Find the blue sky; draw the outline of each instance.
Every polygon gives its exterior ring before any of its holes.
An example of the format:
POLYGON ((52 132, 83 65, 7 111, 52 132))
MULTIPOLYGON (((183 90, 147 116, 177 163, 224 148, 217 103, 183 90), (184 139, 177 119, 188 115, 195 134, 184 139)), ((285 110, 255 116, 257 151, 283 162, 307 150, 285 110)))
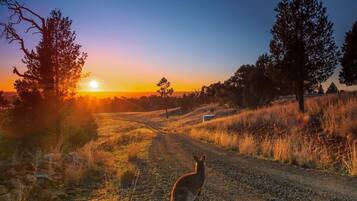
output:
MULTIPOLYGON (((102 85, 102 89, 108 91, 122 91, 151 90, 145 86, 155 83, 163 76, 167 77, 178 90, 188 90, 197 89, 201 86, 216 81, 223 81, 233 74, 240 65, 254 62, 259 55, 269 51, 269 42, 271 38, 270 30, 275 20, 275 14, 273 10, 278 1, 274 0, 236 0, 210 1, 206 0, 160 1, 156 0, 146 1, 142 0, 120 1, 109 0, 103 1, 66 0, 58 1, 23 1, 27 6, 46 17, 53 8, 60 8, 64 15, 70 17, 73 21, 73 29, 77 32, 78 40, 83 46, 83 50, 88 52, 89 56, 84 70, 92 73, 90 79, 97 79, 102 85)), ((334 24, 334 31, 336 42, 338 46, 342 44, 345 34, 357 19, 357 0, 325 0, 324 4, 327 8, 329 18, 334 24)), ((8 45, 5 40, 0 40, 0 89, 8 90, 11 82, 16 78, 11 72, 11 66, 15 65, 21 67, 20 60, 22 56, 16 44, 8 45)), ((0 21, 4 21, 9 14, 3 6, 0 10, 0 21)), ((36 42, 36 36, 30 35, 25 36, 31 48, 36 42)), ((85 90, 87 80, 83 80, 80 87, 85 90)), ((337 72, 326 85, 332 80, 337 81, 337 72)))

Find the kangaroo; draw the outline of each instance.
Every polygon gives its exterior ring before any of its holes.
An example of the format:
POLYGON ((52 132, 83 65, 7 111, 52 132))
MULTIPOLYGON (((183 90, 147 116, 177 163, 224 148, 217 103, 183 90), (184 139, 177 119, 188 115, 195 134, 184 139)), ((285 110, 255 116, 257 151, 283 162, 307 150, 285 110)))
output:
POLYGON ((195 164, 195 171, 190 173, 188 173, 180 177, 175 183, 171 192, 171 194, 170 201, 196 201, 201 192, 202 187, 204 183, 205 177, 205 161, 206 157, 202 156, 200 160, 197 156, 194 156, 195 164))

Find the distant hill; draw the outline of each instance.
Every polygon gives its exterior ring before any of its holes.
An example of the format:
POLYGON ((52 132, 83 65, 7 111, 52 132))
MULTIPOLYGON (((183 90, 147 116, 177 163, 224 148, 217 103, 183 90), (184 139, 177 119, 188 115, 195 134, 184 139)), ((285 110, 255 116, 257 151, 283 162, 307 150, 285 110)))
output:
MULTIPOLYGON (((117 97, 137 98, 144 96, 158 95, 158 93, 156 92, 99 92, 81 91, 83 92, 78 92, 78 95, 81 96, 93 96, 101 98, 108 98, 116 96, 117 97)), ((189 93, 187 92, 175 92, 174 91, 173 96, 179 97, 177 96, 181 96, 185 93, 189 93)))
POLYGON ((16 96, 17 95, 16 92, 4 92, 4 95, 5 99, 10 100, 8 101, 12 101, 16 96))
MULTIPOLYGON (((78 96, 92 96, 102 98, 119 97, 135 98, 139 98, 143 96, 158 95, 158 93, 156 92, 97 92, 81 91, 83 92, 78 92, 78 96)), ((16 92, 4 92, 5 97, 6 99, 11 101, 12 100, 16 97, 16 92)), ((181 96, 185 93, 189 93, 187 92, 174 92, 173 96, 181 96)))

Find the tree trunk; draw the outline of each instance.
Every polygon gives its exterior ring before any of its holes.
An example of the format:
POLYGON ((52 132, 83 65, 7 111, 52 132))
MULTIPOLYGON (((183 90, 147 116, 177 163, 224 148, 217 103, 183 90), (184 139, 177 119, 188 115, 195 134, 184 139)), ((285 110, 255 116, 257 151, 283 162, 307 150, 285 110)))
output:
POLYGON ((167 102, 167 98, 165 98, 165 105, 166 117, 168 120, 168 111, 167 102))
POLYGON ((304 90, 303 81, 299 81, 299 85, 297 91, 298 102, 299 106, 299 110, 300 112, 304 112, 304 90))

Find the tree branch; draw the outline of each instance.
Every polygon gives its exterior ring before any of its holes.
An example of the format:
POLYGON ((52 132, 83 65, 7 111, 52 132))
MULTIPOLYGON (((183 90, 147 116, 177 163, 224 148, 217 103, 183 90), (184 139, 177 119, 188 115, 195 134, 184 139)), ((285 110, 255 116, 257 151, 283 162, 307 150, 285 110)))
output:
POLYGON ((9 10, 13 11, 14 13, 11 17, 15 16, 17 14, 19 19, 17 23, 21 22, 21 20, 29 22, 32 26, 37 28, 38 30, 42 32, 45 26, 45 19, 28 8, 20 4, 16 1, 13 2, 9 1, 4 2, 7 4, 9 10), (41 26, 33 19, 25 16, 23 11, 27 11, 28 12, 39 19, 40 20, 42 25, 41 26))
POLYGON ((20 77, 22 77, 38 81, 40 81, 40 78, 30 75, 24 74, 19 73, 19 72, 15 66, 13 66, 13 73, 19 76, 20 77))
POLYGON ((4 33, 7 40, 9 40, 9 43, 13 43, 11 42, 16 41, 19 43, 20 47, 20 48, 25 54, 27 56, 31 58, 37 59, 38 57, 34 52, 30 52, 25 46, 25 44, 23 38, 20 37, 16 31, 11 25, 12 24, 0 24, 0 25, 4 26, 4 33))

